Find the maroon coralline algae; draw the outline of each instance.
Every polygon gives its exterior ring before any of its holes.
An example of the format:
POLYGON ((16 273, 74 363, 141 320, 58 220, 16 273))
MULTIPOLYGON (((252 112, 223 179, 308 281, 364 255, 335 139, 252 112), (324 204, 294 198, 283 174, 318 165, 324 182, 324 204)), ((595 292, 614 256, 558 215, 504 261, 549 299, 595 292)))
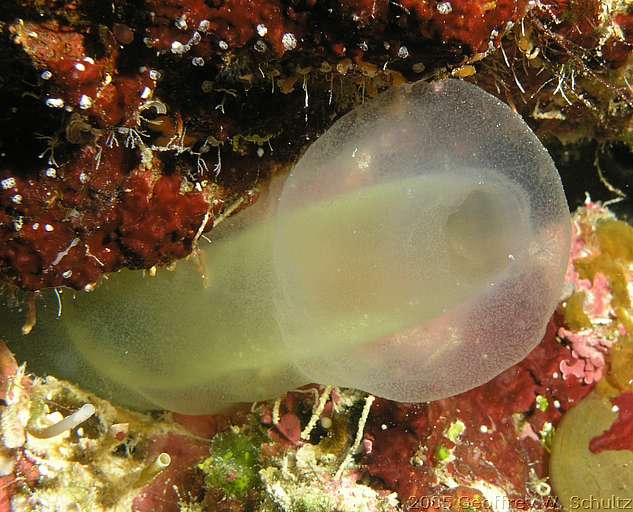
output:
MULTIPOLYGON (((407 0, 391 5, 387 0, 333 3, 326 6, 313 1, 290 4, 279 0, 265 0, 255 3, 244 0, 217 2, 172 0, 168 2, 154 1, 149 4, 155 14, 150 32, 148 44, 163 51, 182 53, 192 50, 193 57, 217 57, 217 46, 222 50, 240 48, 257 41, 255 48, 259 52, 269 46, 277 57, 296 49, 315 51, 324 56, 329 52, 338 57, 348 56, 360 59, 375 52, 367 47, 386 41, 412 42, 415 48, 425 44, 451 44, 469 51, 481 52, 496 44, 507 25, 519 19, 526 11, 527 1, 502 0, 494 2, 455 0, 449 2, 407 0), (210 35, 211 42, 204 36, 200 39, 195 36, 196 32, 210 35)), ((403 59, 416 56, 407 46, 395 45, 392 55, 403 59)))
POLYGON ((590 449, 593 453, 599 453, 605 450, 628 450, 633 451, 633 393, 625 393, 611 400, 618 413, 618 418, 610 428, 601 435, 591 440, 590 449))
POLYGON ((50 176, 46 175, 38 180, 2 173, 2 182, 8 184, 0 193, 1 198, 12 205, 10 212, 0 212, 0 221, 4 229, 0 230, 0 260, 7 276, 17 280, 23 288, 34 290, 50 286, 89 287, 96 283, 100 275, 128 266, 145 268, 170 262, 191 252, 195 237, 207 213, 215 210, 203 192, 182 193, 180 176, 162 175, 156 170, 161 167, 158 161, 153 162, 150 168, 130 160, 130 155, 122 147, 104 148, 99 155, 99 170, 94 170, 96 149, 87 145, 68 163, 59 169, 50 166, 50 176))

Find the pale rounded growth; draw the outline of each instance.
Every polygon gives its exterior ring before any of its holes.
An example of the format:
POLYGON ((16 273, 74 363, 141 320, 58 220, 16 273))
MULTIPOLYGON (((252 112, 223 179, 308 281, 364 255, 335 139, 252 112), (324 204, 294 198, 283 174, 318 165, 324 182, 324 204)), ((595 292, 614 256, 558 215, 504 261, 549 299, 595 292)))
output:
POLYGON ((311 380, 359 388, 386 398, 402 401, 424 401, 453 395, 484 383, 525 356, 539 342, 560 296, 570 243, 570 220, 560 178, 549 155, 523 120, 500 101, 467 82, 451 80, 430 84, 422 83, 391 90, 340 119, 307 150, 286 181, 279 204, 274 262, 279 282, 277 309, 284 340, 298 366, 311 380))
POLYGON ((129 270, 110 276, 91 294, 63 293, 59 301, 52 291, 44 292, 35 329, 26 339, 19 336, 20 316, 0 307, 0 334, 33 371, 65 377, 114 400, 137 407, 158 407, 191 414, 213 412, 226 403, 265 399, 310 382, 355 387, 393 400, 420 401, 445 397, 483 383, 522 358, 539 341, 560 294, 569 247, 569 216, 558 174, 544 148, 522 120, 501 102, 468 83, 452 80, 428 84, 420 83, 387 92, 340 119, 308 149, 284 182, 277 181, 266 198, 214 228, 211 244, 201 244, 207 279, 193 259, 179 263, 175 272, 161 270, 154 279, 129 270))
POLYGON ((555 433, 551 451, 550 472, 554 489, 564 511, 588 509, 601 510, 619 510, 632 508, 624 505, 633 498, 633 452, 625 449, 618 450, 608 449, 594 454, 590 449, 590 442, 610 429, 618 416, 611 402, 594 391, 565 414, 555 433))

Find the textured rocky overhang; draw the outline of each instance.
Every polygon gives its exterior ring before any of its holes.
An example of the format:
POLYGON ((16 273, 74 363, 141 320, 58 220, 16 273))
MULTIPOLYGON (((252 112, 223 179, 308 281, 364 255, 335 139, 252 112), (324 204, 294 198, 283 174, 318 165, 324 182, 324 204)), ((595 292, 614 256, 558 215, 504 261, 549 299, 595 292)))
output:
POLYGON ((630 2, 600 0, 535 2, 457 0, 326 2, 278 0, 182 0, 135 2, 45 1, 11 0, 0 16, 0 280, 28 291, 58 286, 91 290, 103 274, 127 267, 153 270, 192 253, 201 237, 225 215, 256 201, 258 188, 271 174, 285 168, 338 116, 392 84, 451 75, 474 81, 518 110, 544 140, 568 143, 590 140, 631 146, 631 56, 633 25, 630 2))

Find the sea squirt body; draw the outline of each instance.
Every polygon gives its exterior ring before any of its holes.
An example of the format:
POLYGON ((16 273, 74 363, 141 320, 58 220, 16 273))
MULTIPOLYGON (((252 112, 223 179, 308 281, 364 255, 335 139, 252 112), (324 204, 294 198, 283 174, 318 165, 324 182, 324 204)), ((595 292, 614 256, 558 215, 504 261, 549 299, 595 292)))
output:
POLYGON ((449 80, 429 84, 421 82, 389 91, 340 119, 306 151, 285 182, 277 216, 276 264, 283 338, 300 369, 313 381, 356 387, 396 401, 418 401, 442 398, 482 384, 524 357, 540 340, 561 293, 570 244, 570 217, 560 179, 550 156, 522 119, 496 98, 463 81, 449 80), (359 198, 347 215, 328 216, 328 204, 340 195, 359 198), (290 212, 310 209, 310 220, 302 223, 290 212), (318 347, 318 354, 304 359, 305 346, 318 347))
POLYGON ((263 399, 308 382, 350 386, 399 401, 421 401, 449 396, 483 383, 524 357, 539 341, 560 295, 569 247, 569 214, 558 174, 545 149, 523 121, 500 101, 465 81, 450 80, 431 83, 418 83, 390 90, 342 117, 305 152, 280 189, 217 227, 209 244, 202 244, 208 275, 206 287, 193 261, 180 262, 175 272, 160 271, 154 279, 128 270, 112 276, 90 294, 62 294, 62 320, 56 318, 58 307, 52 291, 40 309, 38 326, 27 339, 19 339, 15 312, 0 313, 13 349, 28 360, 32 369, 63 376, 124 403, 138 407, 159 407, 187 413, 209 413, 225 403, 263 399))

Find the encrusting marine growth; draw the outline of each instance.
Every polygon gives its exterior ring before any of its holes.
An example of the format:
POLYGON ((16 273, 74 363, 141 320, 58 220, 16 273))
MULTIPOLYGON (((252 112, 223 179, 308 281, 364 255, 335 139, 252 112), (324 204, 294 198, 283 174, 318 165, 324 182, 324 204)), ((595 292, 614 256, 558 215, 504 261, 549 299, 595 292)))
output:
POLYGON ((3 324, 12 326, 5 334, 21 359, 27 359, 34 370, 53 372, 124 403, 139 407, 159 407, 186 413, 206 413, 228 403, 264 399, 309 382, 348 386, 400 401, 424 401, 453 395, 484 383, 525 356, 541 339, 547 323, 560 297, 570 242, 569 214, 558 173, 545 149, 521 118, 501 102, 475 86, 455 79, 430 83, 421 82, 388 91, 341 118, 307 150, 287 178, 276 179, 257 204, 216 226, 212 242, 200 250, 199 261, 180 262, 175 272, 160 272, 154 279, 129 270, 113 275, 90 294, 44 292, 35 329, 28 339, 19 341, 19 315, 7 307, 0 312, 3 324))

